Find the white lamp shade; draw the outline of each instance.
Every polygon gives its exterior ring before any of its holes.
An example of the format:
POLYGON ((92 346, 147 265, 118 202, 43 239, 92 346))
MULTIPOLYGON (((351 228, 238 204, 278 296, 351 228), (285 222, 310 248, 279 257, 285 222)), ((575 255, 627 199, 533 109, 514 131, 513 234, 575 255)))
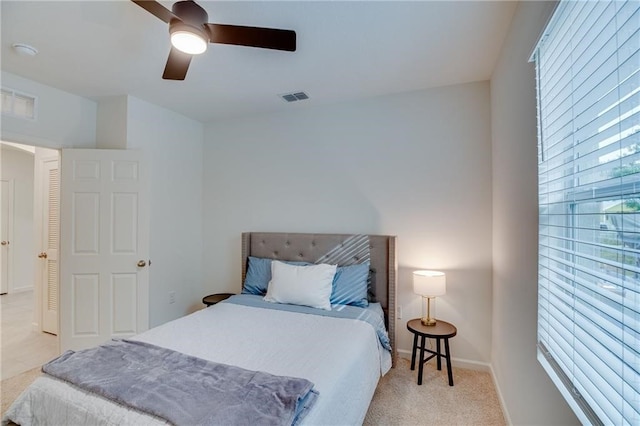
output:
POLYGON ((446 294, 446 278, 444 273, 439 271, 422 270, 413 272, 413 289, 414 293, 424 296, 429 297, 441 296, 446 294))

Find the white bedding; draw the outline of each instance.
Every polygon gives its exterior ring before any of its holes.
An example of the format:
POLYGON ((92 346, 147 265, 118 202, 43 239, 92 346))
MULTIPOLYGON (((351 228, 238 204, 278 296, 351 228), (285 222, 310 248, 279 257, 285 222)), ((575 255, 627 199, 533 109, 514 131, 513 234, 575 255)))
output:
MULTIPOLYGON (((304 425, 353 425, 362 423, 380 376, 388 371, 392 362, 389 352, 382 347, 372 326, 362 321, 263 309, 227 303, 222 303, 139 334, 135 339, 214 361, 274 374, 305 378, 313 382, 320 395, 314 407, 303 421, 304 425)), ((143 424, 165 424, 159 420, 87 393, 61 381, 47 377, 39 377, 16 401, 3 417, 3 425, 9 419, 24 426, 39 424, 73 425, 78 424, 104 425, 143 424)))

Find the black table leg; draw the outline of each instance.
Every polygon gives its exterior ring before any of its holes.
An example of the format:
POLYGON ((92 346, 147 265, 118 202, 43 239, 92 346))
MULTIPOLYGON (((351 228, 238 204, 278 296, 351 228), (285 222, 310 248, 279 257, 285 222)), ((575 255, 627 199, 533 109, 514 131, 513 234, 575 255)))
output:
POLYGON ((452 368, 450 355, 449 344, 449 339, 445 337, 444 342, 445 342, 446 358, 448 374, 449 384, 451 386, 453 386, 453 381, 452 368))
POLYGON ((441 340, 440 338, 436 338, 437 346, 437 356, 436 354, 437 362, 437 369, 440 370, 441 370, 441 340))
POLYGON ((422 379, 424 363, 425 341, 425 336, 421 336, 420 356, 419 361, 418 381, 418 385, 422 385, 422 379))
POLYGON ((411 362, 411 370, 414 370, 415 368, 415 362, 416 358, 417 346, 418 335, 416 334, 414 334, 413 346, 411 362))

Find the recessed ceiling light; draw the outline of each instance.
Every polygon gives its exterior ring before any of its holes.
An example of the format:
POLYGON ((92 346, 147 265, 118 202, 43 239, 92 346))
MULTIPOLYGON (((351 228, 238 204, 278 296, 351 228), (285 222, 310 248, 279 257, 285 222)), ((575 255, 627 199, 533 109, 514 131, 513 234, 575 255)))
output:
POLYGON ((38 52, 38 50, 34 47, 26 44, 20 43, 16 43, 12 45, 13 49, 19 54, 23 56, 35 56, 38 52))

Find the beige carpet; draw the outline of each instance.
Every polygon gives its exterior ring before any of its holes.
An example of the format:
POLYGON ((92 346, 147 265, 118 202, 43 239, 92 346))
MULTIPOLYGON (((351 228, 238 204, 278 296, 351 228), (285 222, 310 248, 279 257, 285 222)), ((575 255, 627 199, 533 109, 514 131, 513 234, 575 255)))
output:
POLYGON ((2 414, 3 416, 5 412, 13 402, 27 386, 33 382, 41 373, 41 367, 37 367, 7 379, 0 382, 0 398, 2 414))
POLYGON ((434 360, 424 365, 423 385, 417 386, 417 365, 415 371, 410 371, 410 362, 405 359, 399 359, 396 367, 381 379, 363 425, 392 425, 396 426, 433 425, 459 426, 475 425, 502 425, 506 424, 490 373, 458 368, 453 369, 454 387, 449 387, 445 364, 442 371, 437 371, 434 360))
MULTIPOLYGON (((397 426, 432 425, 445 426, 462 425, 506 425, 493 383, 489 373, 464 369, 454 368, 454 387, 448 386, 446 369, 439 371, 430 363, 426 364, 423 376, 423 385, 417 386, 417 371, 409 371, 409 360, 399 359, 397 366, 381 379, 363 425, 392 425, 397 426)), ((41 374, 38 367, 0 382, 1 405, 3 414, 22 391, 26 387, 41 374)))

